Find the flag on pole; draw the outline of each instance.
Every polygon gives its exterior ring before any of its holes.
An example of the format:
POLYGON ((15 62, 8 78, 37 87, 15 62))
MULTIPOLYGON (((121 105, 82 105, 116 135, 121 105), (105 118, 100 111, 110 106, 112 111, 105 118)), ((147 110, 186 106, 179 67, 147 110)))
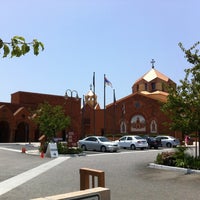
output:
POLYGON ((115 106, 116 104, 116 98, 115 93, 115 89, 113 89, 113 102, 115 106))
POLYGON ((107 85, 111 87, 112 87, 112 83, 105 77, 104 78, 105 85, 107 85))
POLYGON ((83 94, 83 112, 85 109, 85 96, 83 94))
POLYGON ((95 72, 93 72, 93 88, 95 88, 95 72))

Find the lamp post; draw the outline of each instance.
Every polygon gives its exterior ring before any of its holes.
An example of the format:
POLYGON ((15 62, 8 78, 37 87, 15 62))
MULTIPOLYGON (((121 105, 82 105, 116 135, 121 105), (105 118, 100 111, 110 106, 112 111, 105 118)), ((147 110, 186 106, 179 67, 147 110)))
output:
POLYGON ((78 92, 75 90, 73 90, 67 89, 65 93, 65 97, 66 99, 70 97, 71 98, 76 98, 77 101, 79 99, 78 92), (74 95, 75 93, 75 97, 74 95))
POLYGON ((74 101, 78 101, 79 99, 78 92, 75 90, 67 89, 65 93, 65 99, 68 100, 69 98, 70 103, 69 101, 70 105, 70 110, 69 114, 71 119, 70 128, 70 129, 67 135, 66 136, 66 140, 68 140, 68 142, 72 144, 73 143, 73 139, 74 135, 73 128, 74 121, 72 115, 72 106, 73 108, 72 104, 74 101))
POLYGON ((72 119, 72 101, 76 100, 77 102, 79 99, 78 92, 75 90, 67 89, 65 93, 65 99, 69 99, 70 97, 70 116, 72 119))

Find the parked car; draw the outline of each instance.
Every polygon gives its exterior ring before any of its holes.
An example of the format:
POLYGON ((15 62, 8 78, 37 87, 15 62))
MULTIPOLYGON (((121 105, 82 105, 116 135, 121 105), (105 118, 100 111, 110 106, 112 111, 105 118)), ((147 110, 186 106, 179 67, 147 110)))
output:
POLYGON ((107 138, 103 136, 89 136, 83 139, 78 141, 78 147, 84 150, 84 151, 89 150, 93 150, 105 152, 108 151, 113 152, 117 152, 117 151, 119 148, 117 143, 113 141, 111 141, 107 138))
POLYGON ((137 135, 128 135, 126 136, 121 137, 118 141, 117 141, 120 148, 129 148, 133 150, 137 149, 140 148, 138 149, 143 149, 148 148, 148 145, 147 140, 137 135))
POLYGON ((156 139, 155 137, 145 136, 144 135, 144 139, 146 139, 148 144, 148 148, 152 149, 150 148, 159 149, 157 148, 162 146, 161 141, 160 139, 156 139))
POLYGON ((164 136, 156 136, 155 139, 157 140, 161 140, 162 147, 169 147, 167 148, 175 147, 179 145, 180 145, 180 143, 179 139, 177 139, 172 136, 168 136, 162 135, 164 136))

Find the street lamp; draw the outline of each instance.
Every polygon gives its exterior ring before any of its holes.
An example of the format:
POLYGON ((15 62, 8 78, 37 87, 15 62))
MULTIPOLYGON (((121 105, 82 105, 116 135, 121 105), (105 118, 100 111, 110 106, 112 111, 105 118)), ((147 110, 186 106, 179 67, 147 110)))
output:
POLYGON ((75 90, 73 90, 67 89, 65 93, 65 99, 66 99, 70 97, 72 98, 76 98, 77 101, 79 99, 78 92, 75 90), (75 97, 74 95, 75 93, 75 97))
POLYGON ((75 90, 67 89, 65 93, 65 99, 68 100, 66 99, 70 98, 70 117, 72 117, 72 101, 76 100, 77 102, 79 99, 78 92, 75 90))
POLYGON ((67 89, 65 93, 65 97, 64 95, 65 99, 70 103, 68 104, 70 107, 70 117, 71 119, 70 132, 69 131, 66 135, 66 139, 68 143, 68 144, 70 147, 73 143, 74 132, 73 131, 73 125, 75 121, 76 120, 71 118, 73 118, 72 115, 72 102, 75 106, 74 102, 75 104, 75 101, 79 101, 80 97, 79 99, 78 92, 75 90, 67 89))

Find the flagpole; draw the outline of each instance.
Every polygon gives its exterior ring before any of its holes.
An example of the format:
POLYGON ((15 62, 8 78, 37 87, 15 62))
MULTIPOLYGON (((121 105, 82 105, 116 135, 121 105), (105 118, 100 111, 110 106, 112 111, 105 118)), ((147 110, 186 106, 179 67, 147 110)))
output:
POLYGON ((83 94, 83 102, 82 115, 82 134, 81 138, 84 138, 85 137, 84 130, 84 124, 85 110, 85 97, 83 94))
POLYGON ((106 90, 105 77, 105 73, 104 76, 104 129, 103 134, 107 133, 106 132, 106 109, 105 111, 106 105, 106 90))
POLYGON ((113 124, 114 129, 113 132, 115 135, 116 127, 116 102, 115 89, 113 89, 113 99, 114 107, 114 111, 113 124))
POLYGON ((94 128, 93 126, 94 130, 94 135, 96 135, 96 124, 95 119, 96 121, 95 110, 95 105, 96 101, 95 94, 95 72, 93 72, 93 96, 94 94, 93 103, 93 120, 94 120, 93 124, 94 128))

